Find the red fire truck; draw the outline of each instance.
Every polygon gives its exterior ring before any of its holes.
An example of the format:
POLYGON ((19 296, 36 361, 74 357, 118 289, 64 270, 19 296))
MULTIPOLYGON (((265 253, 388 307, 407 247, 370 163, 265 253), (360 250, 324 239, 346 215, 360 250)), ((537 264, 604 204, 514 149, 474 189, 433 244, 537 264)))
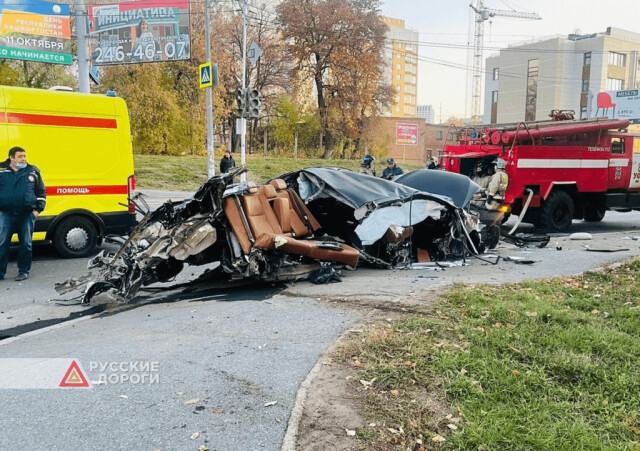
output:
POLYGON ((574 219, 583 219, 587 221, 601 221, 607 210, 625 211, 640 210, 640 133, 629 133, 627 129, 629 122, 625 120, 609 120, 600 118, 586 121, 560 120, 532 123, 524 123, 478 128, 465 128, 457 132, 457 144, 446 145, 441 156, 441 167, 447 171, 471 175, 478 161, 489 163, 499 157, 507 161, 506 170, 509 176, 509 182, 505 197, 505 202, 513 214, 520 215, 522 220, 549 230, 566 231, 574 219))

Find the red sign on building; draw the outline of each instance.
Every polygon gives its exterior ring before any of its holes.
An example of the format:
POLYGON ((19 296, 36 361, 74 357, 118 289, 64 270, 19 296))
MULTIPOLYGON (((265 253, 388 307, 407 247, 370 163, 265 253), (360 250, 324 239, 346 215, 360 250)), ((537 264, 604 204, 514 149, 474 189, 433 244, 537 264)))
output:
POLYGON ((418 124, 404 123, 396 123, 396 145, 418 145, 418 124))

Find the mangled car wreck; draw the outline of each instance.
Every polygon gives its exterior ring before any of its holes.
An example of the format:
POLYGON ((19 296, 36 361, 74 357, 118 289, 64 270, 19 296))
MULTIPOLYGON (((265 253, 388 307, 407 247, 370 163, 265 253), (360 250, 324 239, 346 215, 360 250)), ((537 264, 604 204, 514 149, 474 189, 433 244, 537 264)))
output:
POLYGON ((180 202, 168 202, 151 212, 138 194, 132 200, 144 216, 126 239, 120 239, 117 252, 102 252, 89 261, 90 274, 55 285, 60 294, 82 289, 82 303, 88 303, 101 292, 120 302, 129 302, 143 286, 172 280, 187 265, 209 265, 211 276, 229 280, 249 278, 266 281, 289 281, 307 278, 314 273, 330 272, 336 266, 356 267, 359 263, 388 268, 411 264, 415 261, 440 261, 449 258, 460 258, 483 251, 476 219, 446 197, 435 195, 371 176, 337 168, 310 168, 286 174, 259 187, 232 181, 246 169, 242 167, 212 178, 200 187, 192 197, 180 202))

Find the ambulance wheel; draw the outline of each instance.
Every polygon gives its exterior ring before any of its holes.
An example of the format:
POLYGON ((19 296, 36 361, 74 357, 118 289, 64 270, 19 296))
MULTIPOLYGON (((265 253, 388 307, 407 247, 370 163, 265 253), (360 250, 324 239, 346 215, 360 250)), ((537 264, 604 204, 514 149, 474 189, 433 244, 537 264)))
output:
POLYGON ((540 224, 544 229, 561 232, 567 231, 571 225, 574 213, 574 206, 571 197, 565 191, 556 190, 551 193, 540 209, 540 224))
POLYGON ((86 257, 92 253, 96 247, 98 235, 96 228, 92 221, 86 218, 78 216, 72 216, 63 220, 56 228, 53 237, 53 244, 58 253, 63 257, 68 258, 75 258, 86 257))

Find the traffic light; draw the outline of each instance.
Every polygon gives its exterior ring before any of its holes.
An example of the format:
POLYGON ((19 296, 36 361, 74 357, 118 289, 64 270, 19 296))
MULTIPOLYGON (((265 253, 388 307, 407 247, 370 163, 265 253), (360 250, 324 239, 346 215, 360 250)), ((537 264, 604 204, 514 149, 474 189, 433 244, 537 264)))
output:
POLYGON ((245 89, 237 89, 236 94, 236 98, 238 106, 239 117, 246 117, 248 111, 247 92, 249 90, 245 89))
POLYGON ((248 107, 248 114, 247 118, 254 119, 258 119, 260 114, 261 103, 260 98, 260 93, 257 89, 249 88, 248 91, 248 97, 247 101, 248 107))

